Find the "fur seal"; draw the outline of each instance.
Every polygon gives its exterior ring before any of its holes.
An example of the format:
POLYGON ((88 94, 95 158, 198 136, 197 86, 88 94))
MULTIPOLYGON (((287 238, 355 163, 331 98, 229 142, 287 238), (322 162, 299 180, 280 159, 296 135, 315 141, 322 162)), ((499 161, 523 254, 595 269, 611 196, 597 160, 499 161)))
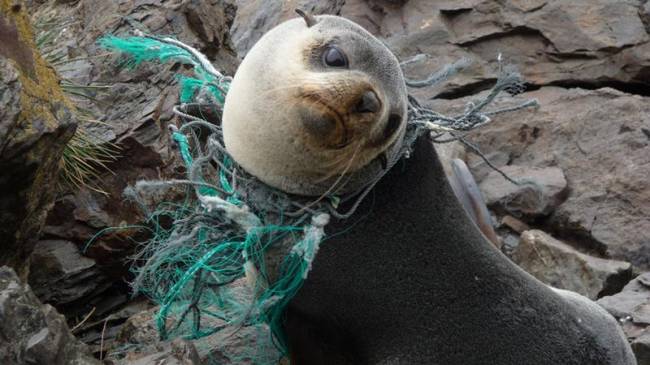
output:
POLYGON ((289 340, 293 365, 316 364, 559 365, 636 365, 629 346, 615 319, 587 299, 574 293, 553 290, 519 268, 492 245, 471 221, 451 189, 431 142, 425 136, 418 140, 411 158, 400 162, 375 186, 374 191, 348 220, 334 221, 328 225, 330 238, 323 242, 308 278, 287 309, 285 329, 289 340))
POLYGON ((381 168, 384 153, 404 132, 407 107, 406 88, 398 60, 382 43, 360 26, 343 18, 332 16, 315 17, 302 13, 304 19, 296 18, 281 24, 264 35, 244 58, 235 75, 226 98, 223 116, 224 142, 227 150, 241 166, 267 184, 290 193, 305 195, 321 195, 335 184, 341 190, 351 190, 364 181, 349 179, 361 169, 374 170, 381 168), (334 183, 338 180, 347 182, 346 186, 334 183))
MULTIPOLYGON (((616 321, 590 301, 578 295, 548 287, 520 269, 491 244, 470 219, 453 192, 433 146, 426 135, 417 139, 413 153, 388 171, 349 219, 334 219, 326 228, 327 240, 323 242, 306 282, 287 307, 284 327, 289 343, 292 365, 315 364, 568 365, 633 365, 634 357, 616 321)), ((399 145, 405 127, 406 93, 398 62, 386 47, 354 23, 336 16, 305 17, 285 23, 266 34, 245 58, 234 79, 226 103, 223 128, 226 147, 241 167, 271 185, 294 194, 321 194, 334 175, 379 167, 382 154, 399 145)))

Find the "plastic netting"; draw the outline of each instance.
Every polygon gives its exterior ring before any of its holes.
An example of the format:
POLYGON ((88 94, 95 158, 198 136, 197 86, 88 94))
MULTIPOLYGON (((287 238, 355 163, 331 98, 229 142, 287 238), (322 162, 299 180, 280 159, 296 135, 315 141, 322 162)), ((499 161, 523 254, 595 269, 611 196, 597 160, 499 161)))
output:
MULTIPOLYGON (((104 37, 98 42, 102 47, 125 54, 126 65, 134 67, 146 61, 178 62, 192 66, 194 77, 179 76, 181 103, 174 108, 180 125, 170 127, 171 134, 186 168, 186 178, 162 181, 141 181, 125 190, 125 195, 140 204, 149 217, 146 224, 152 235, 133 258, 134 280, 132 284, 134 292, 143 293, 160 306, 155 319, 162 340, 180 337, 200 339, 219 333, 229 337, 244 333, 245 351, 225 348, 219 350, 232 363, 273 364, 286 353, 286 343, 282 328, 283 311, 306 279, 325 235, 325 228, 331 216, 342 219, 350 216, 358 204, 389 169, 401 158, 408 158, 413 141, 422 133, 430 133, 433 141, 463 140, 462 133, 489 122, 491 115, 536 105, 536 101, 528 101, 498 110, 486 111, 486 106, 500 94, 520 87, 521 81, 516 71, 502 69, 495 87, 487 96, 468 104, 458 116, 448 117, 423 106, 410 95, 407 131, 401 146, 382 172, 370 177, 361 189, 348 194, 332 194, 317 199, 290 195, 266 185, 244 171, 229 155, 224 147, 219 121, 210 121, 189 111, 193 105, 211 104, 221 111, 231 79, 218 72, 200 52, 176 40, 140 35, 128 38, 104 37), (162 202, 152 209, 144 198, 171 187, 182 187, 184 197, 176 201, 162 202), (339 212, 340 203, 350 201, 352 208, 346 212, 339 212)), ((415 87, 429 87, 444 80, 469 63, 462 60, 421 81, 408 80, 407 85, 415 87)))

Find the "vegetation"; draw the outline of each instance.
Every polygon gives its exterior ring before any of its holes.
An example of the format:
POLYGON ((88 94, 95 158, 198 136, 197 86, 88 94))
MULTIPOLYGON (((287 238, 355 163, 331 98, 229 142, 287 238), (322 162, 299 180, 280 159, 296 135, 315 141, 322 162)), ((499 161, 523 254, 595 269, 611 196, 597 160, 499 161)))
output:
MULTIPOLYGON (((110 171, 107 165, 118 157, 119 147, 113 143, 101 139, 93 135, 91 126, 104 123, 95 117, 90 107, 84 109, 83 105, 95 105, 99 103, 96 95, 111 87, 106 85, 80 85, 69 79, 62 77, 60 81, 60 87, 74 105, 74 109, 79 125, 74 135, 69 141, 65 148, 62 159, 62 166, 59 179, 59 186, 60 190, 85 187, 103 194, 108 194, 100 187, 99 176, 103 171, 110 171)), ((47 62, 58 71, 65 71, 65 66, 84 58, 68 58, 68 53, 57 45, 66 29, 74 25, 75 21, 64 21, 42 15, 34 20, 34 25, 36 45, 47 62)))

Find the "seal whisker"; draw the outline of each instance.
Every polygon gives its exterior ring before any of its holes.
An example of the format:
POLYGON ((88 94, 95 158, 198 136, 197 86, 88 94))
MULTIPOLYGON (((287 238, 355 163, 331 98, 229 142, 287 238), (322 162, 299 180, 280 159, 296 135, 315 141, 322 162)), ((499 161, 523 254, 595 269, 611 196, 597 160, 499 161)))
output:
MULTIPOLYGON (((339 175, 335 181, 330 185, 330 187, 315 200, 309 203, 300 209, 297 214, 299 214, 313 206, 321 201, 326 197, 332 192, 335 191, 338 186, 343 186, 339 184, 342 181, 352 164, 361 144, 358 144, 353 155, 348 164, 345 168, 339 175)), ((335 176, 332 173, 329 177, 335 176)))

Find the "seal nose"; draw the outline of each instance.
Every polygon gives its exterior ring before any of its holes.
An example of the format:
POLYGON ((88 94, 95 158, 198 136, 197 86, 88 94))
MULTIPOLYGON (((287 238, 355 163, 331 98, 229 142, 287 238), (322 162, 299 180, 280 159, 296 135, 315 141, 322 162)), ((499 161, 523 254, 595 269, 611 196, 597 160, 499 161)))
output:
POLYGON ((379 111, 381 107, 381 104, 375 92, 371 90, 367 90, 369 91, 364 92, 359 100, 356 104, 352 109, 352 112, 361 113, 375 113, 379 111))

